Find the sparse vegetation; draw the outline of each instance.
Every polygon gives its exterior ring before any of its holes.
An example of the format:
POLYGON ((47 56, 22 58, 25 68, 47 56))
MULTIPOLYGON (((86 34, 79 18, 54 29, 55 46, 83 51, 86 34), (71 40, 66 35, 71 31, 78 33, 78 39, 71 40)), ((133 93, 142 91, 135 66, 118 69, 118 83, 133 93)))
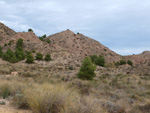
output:
POLYGON ((91 58, 86 57, 83 62, 79 72, 78 74, 78 78, 83 79, 90 80, 94 79, 92 78, 96 76, 95 72, 96 68, 97 67, 93 64, 92 63, 92 62, 91 58))
POLYGON ((133 66, 133 64, 131 60, 125 61, 127 60, 120 60, 120 62, 115 62, 115 66, 119 67, 117 66, 122 65, 123 65, 127 64, 131 66, 133 66))
POLYGON ((33 58, 32 54, 28 54, 27 57, 26 63, 30 63, 28 64, 34 63, 34 56, 33 58))
POLYGON ((51 43, 51 42, 48 38, 46 41, 47 43, 51 43))
POLYGON ((30 28, 29 30, 28 28, 28 32, 32 32, 34 31, 30 28))
POLYGON ((69 66, 69 70, 73 70, 74 69, 73 66, 69 66))
POLYGON ((3 60, 5 60, 11 63, 15 63, 18 62, 18 61, 14 53, 11 49, 9 49, 6 51, 7 52, 3 54, 3 60))
POLYGON ((120 65, 125 65, 126 63, 126 61, 124 60, 120 60, 120 65))
POLYGON ((43 60, 43 56, 39 51, 36 55, 36 60, 43 60))
POLYGON ((91 58, 91 59, 94 64, 104 67, 105 65, 105 58, 102 56, 93 55, 89 57, 91 58))
POLYGON ((130 60, 128 60, 127 63, 128 64, 131 66, 133 65, 132 61, 130 60))
POLYGON ((8 44, 10 46, 13 42, 13 40, 10 40, 8 44))
POLYGON ((22 49, 23 47, 23 39, 19 38, 21 39, 17 39, 19 40, 16 42, 16 49, 22 49))
POLYGON ((47 54, 44 59, 46 61, 50 61, 51 59, 51 55, 49 54, 47 54))
POLYGON ((42 41, 44 41, 45 37, 46 39, 46 34, 42 36, 39 36, 39 39, 42 41))

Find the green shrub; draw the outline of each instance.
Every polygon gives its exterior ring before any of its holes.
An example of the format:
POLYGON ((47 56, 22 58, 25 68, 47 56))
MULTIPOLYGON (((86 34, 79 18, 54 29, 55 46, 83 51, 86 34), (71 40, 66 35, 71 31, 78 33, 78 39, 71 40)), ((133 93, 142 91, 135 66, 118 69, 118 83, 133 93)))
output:
POLYGON ((3 60, 8 61, 9 61, 10 57, 8 54, 4 53, 3 56, 3 60))
POLYGON ((96 55, 91 55, 90 57, 93 63, 94 63, 94 61, 99 57, 96 55))
POLYGON ((12 63, 17 63, 18 61, 18 60, 15 55, 14 56, 10 58, 9 62, 12 63))
POLYGON ((32 53, 30 52, 32 51, 25 51, 26 56, 27 56, 32 53))
POLYGON ((127 63, 128 64, 131 66, 133 65, 132 61, 130 60, 128 60, 127 63))
POLYGON ((11 57, 13 57, 15 55, 13 51, 10 49, 9 48, 6 52, 6 54, 7 54, 11 57))
POLYGON ((46 41, 47 43, 51 43, 51 42, 48 38, 46 41))
POLYGON ((1 94, 4 100, 6 98, 10 95, 10 90, 8 85, 4 86, 6 87, 3 87, 1 94))
POLYGON ((73 70, 74 69, 73 66, 69 66, 69 70, 73 70))
POLYGON ((103 56, 99 56, 99 58, 97 55, 93 55, 89 57, 91 58, 91 59, 94 64, 104 67, 105 65, 105 58, 103 56))
POLYGON ((3 60, 5 60, 12 63, 15 63, 19 60, 17 60, 15 55, 11 49, 9 49, 6 51, 7 52, 3 54, 3 60), (14 61, 13 62, 13 60, 14 60, 14 61))
POLYGON ((30 28, 29 30, 28 28, 28 32, 32 32, 34 31, 30 28))
POLYGON ((96 75, 94 71, 96 70, 96 67, 93 63, 92 65, 92 61, 91 58, 87 57, 86 57, 83 62, 81 67, 79 73, 77 74, 78 78, 83 79, 92 80, 94 76, 95 78, 96 75))
POLYGON ((22 50, 16 49, 15 53, 16 57, 19 61, 24 60, 26 56, 25 55, 24 51, 22 50))
POLYGON ((36 55, 36 60, 42 60, 43 58, 43 56, 39 51, 36 55))
POLYGON ((13 41, 14 40, 10 40, 8 44, 9 45, 11 45, 13 41))
POLYGON ((32 50, 32 53, 35 53, 36 51, 37 50, 32 50))
POLYGON ((20 38, 17 42, 16 45, 16 49, 22 49, 23 47, 23 39, 20 38))
POLYGON ((126 61, 124 60, 120 60, 120 65, 125 65, 126 63, 126 61))
POLYGON ((27 57, 26 63, 34 63, 34 59, 32 55, 33 54, 28 54, 27 57))
POLYGON ((94 63, 97 65, 104 67, 105 65, 105 60, 103 56, 100 56, 94 60, 94 63))
POLYGON ((51 55, 47 54, 44 59, 46 61, 50 61, 51 59, 51 55))
POLYGON ((39 39, 42 41, 44 41, 44 38, 46 38, 46 34, 42 36, 39 36, 39 39))

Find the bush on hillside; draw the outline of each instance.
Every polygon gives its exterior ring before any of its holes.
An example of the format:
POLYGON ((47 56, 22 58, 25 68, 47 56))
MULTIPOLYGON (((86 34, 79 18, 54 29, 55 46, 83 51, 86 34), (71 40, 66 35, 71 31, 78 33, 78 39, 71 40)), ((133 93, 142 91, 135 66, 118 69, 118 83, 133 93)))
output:
POLYGON ((19 61, 24 60, 26 57, 23 50, 16 49, 15 53, 16 57, 19 61))
POLYGON ((42 60, 43 58, 43 56, 39 51, 36 55, 36 60, 42 60))
POLYGON ((19 38, 16 44, 16 49, 22 49, 23 47, 23 39, 20 38, 20 40, 19 38))
POLYGON ((51 59, 51 55, 47 54, 44 59, 46 61, 50 61, 51 59))
POLYGON ((27 57, 26 63, 34 63, 34 56, 33 58, 32 54, 28 54, 27 57))
POLYGON ((126 63, 126 61, 124 60, 120 60, 120 65, 125 65, 126 63))
POLYGON ((44 41, 44 38, 46 38, 46 34, 42 36, 39 36, 39 39, 42 41, 44 41))
POLYGON ((28 32, 32 32, 34 31, 30 28, 29 30, 28 28, 28 32))
POLYGON ((91 59, 94 64, 104 67, 105 65, 105 58, 103 56, 99 56, 99 58, 97 55, 93 55, 89 57, 91 58, 91 59))
POLYGON ((130 60, 128 60, 127 63, 128 64, 131 66, 133 65, 132 61, 130 60))
POLYGON ((105 65, 105 60, 103 56, 100 56, 94 60, 94 62, 96 65, 104 67, 105 65))
POLYGON ((83 62, 79 72, 77 76, 79 76, 77 77, 81 79, 92 80, 93 78, 94 77, 97 75, 95 73, 96 67, 93 63, 92 65, 92 61, 91 58, 87 57, 86 57, 83 62))
POLYGON ((51 42, 48 38, 46 41, 47 43, 51 43, 51 42))
POLYGON ((90 57, 93 63, 94 63, 94 61, 99 57, 96 55, 91 55, 90 57))

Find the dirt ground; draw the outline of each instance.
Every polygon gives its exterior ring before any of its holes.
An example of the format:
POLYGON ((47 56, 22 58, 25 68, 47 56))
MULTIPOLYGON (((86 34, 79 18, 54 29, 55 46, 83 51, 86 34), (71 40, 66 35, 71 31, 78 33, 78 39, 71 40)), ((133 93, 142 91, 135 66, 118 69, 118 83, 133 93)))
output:
POLYGON ((11 101, 5 100, 0 98, 0 101, 4 101, 5 103, 5 105, 0 105, 0 113, 33 113, 29 110, 24 110, 18 109, 11 105, 10 102, 11 101))

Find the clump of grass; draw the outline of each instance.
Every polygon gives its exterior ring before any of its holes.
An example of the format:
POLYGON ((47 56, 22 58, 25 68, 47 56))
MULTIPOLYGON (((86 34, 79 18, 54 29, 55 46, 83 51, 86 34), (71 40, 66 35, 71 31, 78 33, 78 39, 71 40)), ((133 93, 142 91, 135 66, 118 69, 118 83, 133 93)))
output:
POLYGON ((1 86, 1 92, 0 94, 4 100, 6 98, 10 95, 10 89, 8 84, 3 84, 5 85, 1 86))
POLYGON ((47 83, 44 84, 36 86, 36 88, 28 88, 24 90, 24 97, 32 111, 36 113, 101 113, 101 112, 105 113, 101 107, 98 100, 90 97, 81 97, 76 89, 69 88, 67 87, 63 84, 59 85, 59 84, 52 85, 47 83))
POLYGON ((56 86, 48 84, 44 84, 37 87, 38 88, 31 89, 29 88, 24 91, 24 95, 27 102, 29 106, 33 111, 33 112, 38 113, 56 113, 60 112, 61 108, 62 110, 65 104, 72 95, 72 91, 71 90, 67 90, 66 87, 58 85, 56 86))

